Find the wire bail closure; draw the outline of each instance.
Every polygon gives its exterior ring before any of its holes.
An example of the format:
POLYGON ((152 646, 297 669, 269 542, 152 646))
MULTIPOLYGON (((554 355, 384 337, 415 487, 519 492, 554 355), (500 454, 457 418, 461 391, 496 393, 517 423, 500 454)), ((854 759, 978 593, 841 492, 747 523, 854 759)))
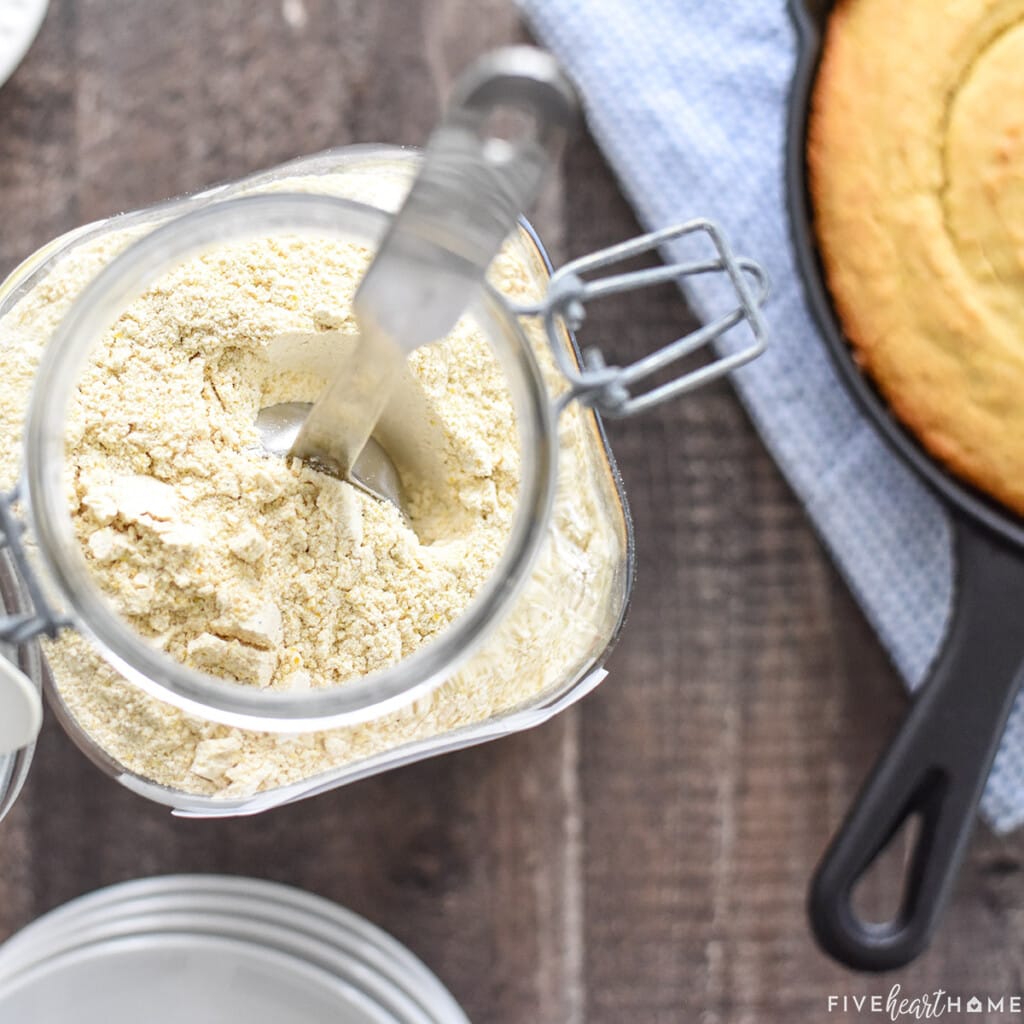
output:
POLYGON ((747 257, 736 257, 719 227, 707 219, 694 219, 602 249, 565 264, 552 274, 544 302, 515 307, 517 315, 541 317, 559 370, 570 384, 569 390, 559 397, 558 409, 577 399, 609 418, 629 418, 717 379, 756 358, 766 347, 767 329, 760 310, 769 293, 768 276, 761 266, 747 257), (719 272, 725 272, 738 299, 736 308, 625 367, 609 365, 600 349, 591 346, 582 351, 582 368, 575 365, 558 335, 560 321, 574 332, 585 322, 587 302, 612 294, 719 272), (660 266, 588 279, 582 275, 621 263, 683 237, 702 233, 711 240, 718 257, 699 260, 680 260, 660 266), (719 355, 711 362, 637 394, 633 386, 718 339, 745 319, 753 341, 737 351, 719 355))

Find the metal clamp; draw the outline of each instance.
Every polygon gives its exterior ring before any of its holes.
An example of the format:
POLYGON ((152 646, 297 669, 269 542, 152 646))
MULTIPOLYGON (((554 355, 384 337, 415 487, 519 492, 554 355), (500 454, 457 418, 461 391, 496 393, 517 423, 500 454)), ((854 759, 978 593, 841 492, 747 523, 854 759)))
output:
POLYGON ((577 399, 609 418, 628 418, 719 378, 756 358, 766 347, 767 330, 760 309, 770 290, 766 272, 754 260, 734 256, 721 230, 709 220, 697 219, 638 237, 584 256, 563 266, 553 274, 543 303, 515 308, 519 315, 541 316, 559 369, 570 383, 570 389, 560 397, 559 408, 577 399), (593 346, 583 350, 583 367, 577 367, 558 335, 560 321, 574 331, 584 323, 588 301, 620 292, 724 271, 739 301, 734 309, 625 367, 608 365, 602 352, 593 346), (709 237, 718 255, 708 259, 683 261, 586 280, 583 275, 628 260, 684 236, 702 233, 709 237), (748 322, 752 343, 734 352, 718 355, 713 361, 636 395, 633 386, 726 334, 742 321, 748 322))
POLYGON ((6 493, 0 492, 0 550, 6 550, 13 562, 17 575, 27 591, 32 610, 8 615, 0 615, 0 640, 17 646, 42 635, 54 639, 61 629, 71 625, 70 619, 60 615, 52 609, 44 594, 37 575, 28 558, 23 538, 27 526, 15 513, 15 506, 21 498, 19 484, 6 493))

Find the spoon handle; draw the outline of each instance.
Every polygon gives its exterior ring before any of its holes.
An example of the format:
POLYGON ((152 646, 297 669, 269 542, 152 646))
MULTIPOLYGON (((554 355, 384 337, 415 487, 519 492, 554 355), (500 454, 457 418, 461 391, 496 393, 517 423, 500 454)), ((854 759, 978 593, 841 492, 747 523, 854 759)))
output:
POLYGON ((511 47, 486 54, 459 79, 446 115, 429 140, 420 170, 406 199, 393 220, 355 296, 354 308, 362 337, 350 365, 329 384, 313 406, 289 453, 339 477, 350 476, 355 462, 368 441, 399 376, 404 357, 414 349, 446 335, 469 306, 492 261, 525 208, 532 204, 578 113, 574 90, 552 56, 531 47, 511 47))
POLYGON ((394 219, 356 295, 355 308, 361 324, 370 321, 406 352, 447 334, 466 309, 506 237, 515 228, 519 214, 532 205, 575 120, 578 109, 573 89, 552 56, 531 47, 511 47, 486 54, 458 80, 446 115, 426 145, 422 166, 402 207, 394 219))

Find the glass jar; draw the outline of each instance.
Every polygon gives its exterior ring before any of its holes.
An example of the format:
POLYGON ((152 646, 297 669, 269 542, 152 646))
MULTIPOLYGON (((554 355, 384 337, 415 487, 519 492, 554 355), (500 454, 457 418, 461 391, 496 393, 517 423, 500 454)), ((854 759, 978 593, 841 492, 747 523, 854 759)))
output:
POLYGON ((341 685, 282 694, 224 681, 175 661, 136 634, 101 595, 72 530, 63 481, 66 410, 92 343, 133 297, 170 267, 210 245, 285 231, 344 237, 373 248, 411 179, 416 154, 387 147, 352 147, 302 159, 217 189, 75 230, 31 256, 0 288, 0 327, 36 289, 51 288, 62 302, 65 290, 55 272, 75 259, 98 271, 63 315, 41 356, 26 422, 21 485, 6 504, 24 496, 31 560, 14 544, 18 574, 4 566, 9 590, 34 611, 4 633, 35 658, 30 633, 72 626, 94 644, 91 655, 77 647, 78 664, 98 676, 116 672, 143 693, 140 715, 170 722, 198 750, 205 741, 230 741, 247 747, 322 751, 316 771, 202 791, 208 781, 197 775, 194 788, 159 781, 115 739, 98 740, 94 710, 80 699, 81 687, 67 686, 66 659, 55 657, 62 670, 46 676, 46 695, 63 728, 93 761, 127 787, 188 816, 255 813, 371 774, 537 725, 582 697, 604 677, 603 662, 623 623, 634 571, 632 531, 622 487, 595 408, 625 416, 720 375, 753 357, 763 345, 763 276, 753 263, 734 259, 714 227, 699 221, 635 241, 565 267, 549 281, 550 266, 535 233, 524 223, 507 254, 525 273, 525 292, 516 306, 488 287, 471 314, 501 362, 515 409, 521 466, 517 506, 505 552, 479 594, 439 637, 391 667, 341 685), (737 291, 737 305, 712 324, 624 370, 606 367, 596 352, 584 364, 564 321, 580 320, 585 299, 638 284, 715 271, 726 273, 737 291), (636 382, 743 321, 750 323, 754 343, 636 398, 631 392, 636 382), (717 251, 665 267, 588 283, 581 276, 675 237, 708 233, 717 251), (585 522, 595 561, 573 577, 559 542, 561 521, 585 522))

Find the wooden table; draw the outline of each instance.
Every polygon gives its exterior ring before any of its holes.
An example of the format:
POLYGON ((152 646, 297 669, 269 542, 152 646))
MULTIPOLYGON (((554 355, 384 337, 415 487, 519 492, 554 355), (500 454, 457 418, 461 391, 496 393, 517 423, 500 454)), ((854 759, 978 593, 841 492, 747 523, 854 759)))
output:
MULTIPOLYGON (((262 817, 222 823, 179 822, 94 771, 49 721, 23 798, 0 830, 0 939, 68 898, 120 880, 170 871, 232 872, 281 880, 338 900, 396 934, 436 969, 476 1022, 491 1024, 646 1024, 823 1021, 829 995, 945 990, 1009 995, 1021 992, 1024 955, 1024 837, 997 839, 979 829, 940 939, 917 964, 888 978, 848 975, 814 950, 804 921, 804 891, 814 862, 867 768, 906 708, 902 687, 728 386, 723 384, 610 431, 636 515, 640 570, 632 614, 606 683, 580 707, 532 733, 399 771, 262 817)), ((331 146, 362 141, 422 143, 454 75, 480 50, 526 36, 510 0, 338 0, 178 0, 55 0, 39 39, 0 98, 0 270, 74 225, 331 146)), ((628 236, 638 228, 593 142, 584 137, 573 145, 535 220, 558 260, 628 236)), ((588 330, 624 359, 676 334, 689 315, 674 292, 601 306, 588 330)), ((892 893, 896 865, 874 887, 877 901, 892 893)))

